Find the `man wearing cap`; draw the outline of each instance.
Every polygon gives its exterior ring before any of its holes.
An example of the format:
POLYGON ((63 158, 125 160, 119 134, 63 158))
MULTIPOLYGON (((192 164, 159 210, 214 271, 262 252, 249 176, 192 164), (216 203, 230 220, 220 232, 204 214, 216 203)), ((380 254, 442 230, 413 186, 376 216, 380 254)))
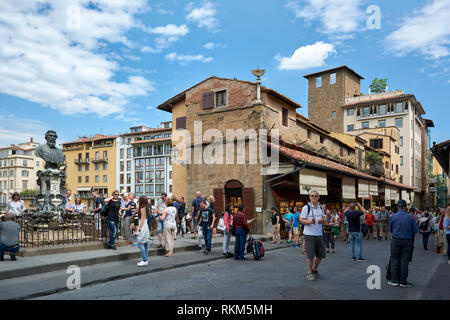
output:
POLYGON ((392 234, 391 251, 391 280, 387 283, 397 287, 399 286, 404 288, 411 287, 411 283, 407 282, 408 272, 408 261, 412 248, 412 241, 416 232, 418 232, 418 228, 415 219, 407 213, 407 205, 405 200, 399 200, 398 205, 399 211, 392 216, 389 222, 389 230, 392 234))

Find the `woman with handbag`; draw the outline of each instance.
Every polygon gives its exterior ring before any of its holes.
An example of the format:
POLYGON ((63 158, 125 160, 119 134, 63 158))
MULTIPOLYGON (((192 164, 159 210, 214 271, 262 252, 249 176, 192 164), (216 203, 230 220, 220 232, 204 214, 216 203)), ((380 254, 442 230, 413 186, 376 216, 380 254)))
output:
MULTIPOLYGON (((223 249, 223 253, 227 258, 232 257, 233 257, 233 255, 229 250, 229 244, 231 236, 230 227, 233 223, 233 216, 232 214, 233 210, 233 206, 232 204, 228 204, 225 211, 222 219, 225 226, 225 229, 223 230, 224 234, 223 249)), ((219 225, 221 224, 219 221, 219 225)))
POLYGON ((147 221, 150 215, 150 211, 148 201, 144 195, 139 198, 139 224, 136 228, 136 231, 138 247, 141 252, 142 257, 142 261, 138 262, 137 265, 139 267, 148 265, 148 240, 150 236, 150 232, 147 221))
POLYGON ((163 231, 166 253, 165 257, 169 257, 173 256, 174 242, 174 237, 176 234, 176 223, 177 209, 173 205, 173 199, 167 199, 165 205, 166 203, 166 208, 164 209, 162 214, 160 218, 163 223, 163 231))

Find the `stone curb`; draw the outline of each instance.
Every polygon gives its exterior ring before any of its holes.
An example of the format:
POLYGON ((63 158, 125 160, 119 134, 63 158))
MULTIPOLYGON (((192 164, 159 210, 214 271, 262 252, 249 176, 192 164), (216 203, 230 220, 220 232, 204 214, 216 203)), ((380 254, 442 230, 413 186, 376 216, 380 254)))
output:
MULTIPOLYGON (((0 280, 8 279, 27 276, 42 273, 51 272, 64 269, 72 265, 76 265, 80 267, 88 266, 98 264, 139 258, 141 256, 139 251, 136 246, 136 251, 129 253, 119 253, 102 257, 98 257, 53 263, 53 264, 35 266, 19 269, 0 272, 0 280)), ((194 244, 175 248, 174 252, 177 253, 197 250, 198 245, 194 244)), ((149 256, 163 255, 167 254, 164 248, 158 249, 149 249, 149 256)), ((270 237, 254 235, 254 237, 264 242, 270 239, 270 237)), ((211 243, 214 248, 222 246, 222 242, 211 243)), ((230 241, 230 245, 234 244, 234 240, 230 241)))
MULTIPOLYGON (((118 275, 101 279, 94 280, 87 282, 83 284, 83 288, 113 281, 121 280, 138 276, 164 271, 176 269, 185 267, 195 265, 217 261, 227 259, 227 258, 222 255, 218 256, 199 260, 193 262, 176 264, 169 267, 160 267, 152 269, 148 269, 140 271, 136 271, 132 273, 118 275)), ((71 290, 66 287, 60 288, 49 290, 42 292, 20 297, 11 298, 5 300, 20 300, 33 299, 54 294, 59 293, 71 290)), ((270 249, 266 249, 266 252, 287 248, 293 246, 290 244, 283 244, 278 247, 270 249)), ((267 238, 260 238, 260 240, 264 242, 267 241, 267 238)), ((247 257, 250 254, 246 254, 247 257)), ((230 241, 230 245, 232 244, 230 241)))

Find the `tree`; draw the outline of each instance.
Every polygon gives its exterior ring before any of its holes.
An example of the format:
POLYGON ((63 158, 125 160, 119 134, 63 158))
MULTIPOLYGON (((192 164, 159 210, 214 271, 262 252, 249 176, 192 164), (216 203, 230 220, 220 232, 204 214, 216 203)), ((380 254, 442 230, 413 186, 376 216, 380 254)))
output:
POLYGON ((371 91, 371 93, 381 93, 386 91, 387 84, 387 80, 389 79, 381 79, 375 78, 372 82, 369 87, 371 91))
POLYGON ((366 154, 365 161, 365 162, 372 166, 375 165, 376 162, 381 161, 383 160, 382 156, 379 153, 375 152, 369 152, 366 154))

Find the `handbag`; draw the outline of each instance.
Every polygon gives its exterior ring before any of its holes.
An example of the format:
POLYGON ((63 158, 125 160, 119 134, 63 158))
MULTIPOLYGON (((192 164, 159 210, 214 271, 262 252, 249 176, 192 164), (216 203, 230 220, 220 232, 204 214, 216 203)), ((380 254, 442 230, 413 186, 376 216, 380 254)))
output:
POLYGON ((217 226, 217 229, 221 231, 225 231, 226 227, 224 222, 224 218, 220 218, 219 222, 217 226))

